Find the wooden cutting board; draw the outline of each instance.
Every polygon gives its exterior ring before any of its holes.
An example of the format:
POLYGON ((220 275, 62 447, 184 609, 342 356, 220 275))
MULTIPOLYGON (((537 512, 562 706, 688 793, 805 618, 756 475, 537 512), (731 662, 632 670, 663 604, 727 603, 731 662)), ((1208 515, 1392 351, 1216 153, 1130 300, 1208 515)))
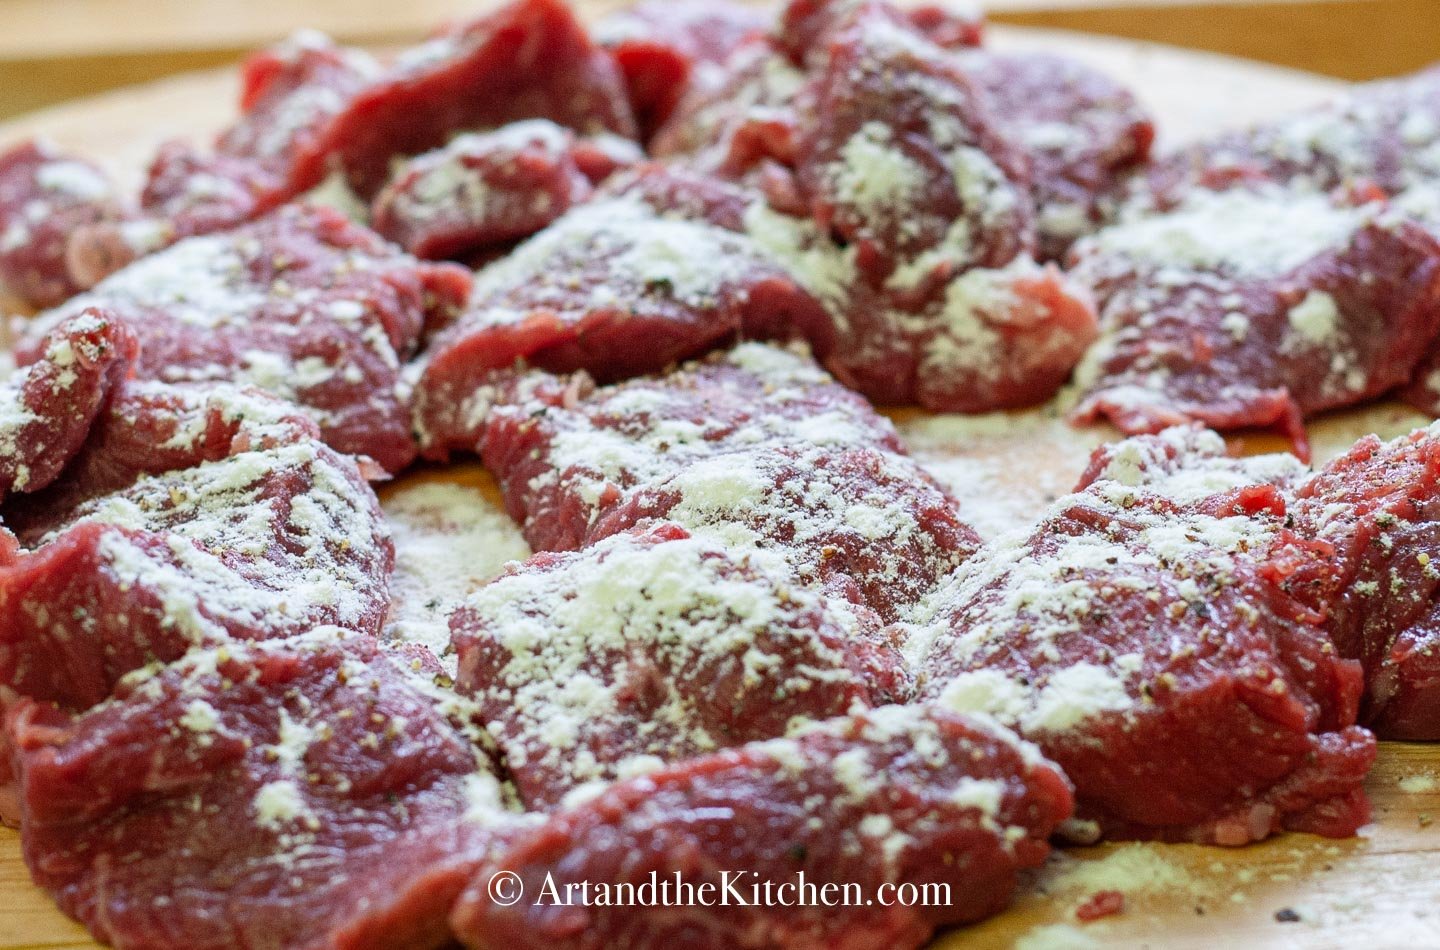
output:
MULTIPOLYGON (((1432 826, 1429 815, 1440 816, 1440 747, 1386 743, 1368 787, 1376 808, 1375 823, 1356 839, 1339 842, 1291 834, 1239 850, 1177 845, 1120 845, 1066 851, 1023 890, 1014 909, 980 926, 944 935, 936 950, 1021 946, 1025 950, 1093 947, 1213 948, 1218 946, 1331 948, 1440 947, 1440 821, 1432 826), (1127 894, 1124 913, 1092 924, 1078 925, 1073 909, 1095 890, 1118 889, 1127 894)), ((1114 433, 1073 431, 1049 409, 966 419, 905 412, 895 416, 914 450, 956 491, 967 517, 987 533, 1026 520, 1074 482, 1091 447, 1114 433)), ((995 29, 995 45, 1063 51, 1093 63, 1136 88, 1160 118, 1163 140, 1174 143, 1227 125, 1257 120, 1319 101, 1340 88, 1333 81, 1238 60, 1078 35, 995 29)), ((233 72, 195 74, 95 97, 0 125, 0 145, 42 133, 101 162, 133 183, 158 142, 171 136, 203 137, 231 115, 237 85, 233 72)), ((15 833, 0 828, 0 950, 95 947, 82 928, 65 918, 28 879, 15 833)), ((1367 431, 1396 435, 1421 421, 1403 408, 1384 406, 1322 420, 1312 433, 1322 461, 1367 431)), ((476 465, 411 475, 383 491, 387 507, 404 505, 419 485, 440 481, 472 489, 476 506, 495 506, 494 485, 476 465)), ((1246 445, 1247 451, 1279 448, 1262 440, 1246 445)))

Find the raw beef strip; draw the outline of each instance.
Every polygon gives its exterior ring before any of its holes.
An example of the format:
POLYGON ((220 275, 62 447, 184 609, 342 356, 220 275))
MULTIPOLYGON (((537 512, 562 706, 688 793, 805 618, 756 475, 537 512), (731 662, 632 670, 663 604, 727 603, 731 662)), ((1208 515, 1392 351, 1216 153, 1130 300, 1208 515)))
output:
POLYGON ((597 40, 615 59, 626 82, 630 101, 643 135, 647 138, 668 118, 698 72, 716 70, 746 39, 763 34, 770 20, 760 9, 726 0, 647 0, 607 16, 594 27, 597 40))
POLYGON ((402 53, 392 67, 356 99, 337 121, 333 136, 351 184, 362 197, 371 197, 388 179, 393 157, 422 153, 444 145, 455 133, 501 126, 520 119, 544 118, 586 134, 610 132, 633 138, 637 132, 618 67, 607 53, 595 46, 564 0, 516 0, 490 13, 445 29, 431 41, 402 53))
POLYGON ((35 309, 53 306, 62 302, 82 289, 71 277, 67 257, 70 235, 78 229, 102 222, 120 222, 130 215, 111 181, 93 163, 63 154, 44 142, 30 141, 0 154, 0 291, 35 309))
POLYGON ((1131 92, 1113 80, 1075 60, 1043 53, 1000 53, 977 51, 965 54, 958 64, 980 86, 1001 126, 1020 146, 1028 158, 1041 259, 1060 260, 1074 239, 1092 232, 1112 215, 1128 173, 1147 162, 1155 134, 1154 124, 1131 92))
POLYGON ((1368 690, 1361 719, 1384 738, 1440 740, 1440 428, 1433 426, 1386 444, 1370 435, 1299 487, 1291 510, 1292 542, 1278 550, 1286 565, 1285 586, 1326 616, 1326 624, 1341 655, 1359 659, 1367 670, 1368 690))
POLYGON ((609 142, 581 137, 547 120, 527 120, 487 133, 460 134, 443 148, 403 162, 372 205, 372 225, 379 233, 424 259, 454 258, 503 245, 532 235, 593 194, 593 183, 586 170, 594 170, 602 178, 622 165, 636 163, 644 156, 631 141, 611 136, 609 142))
POLYGON ((754 337, 791 336, 793 328, 825 324, 822 305, 745 236, 702 221, 666 217, 636 195, 624 194, 583 204, 478 275, 468 312, 436 336, 429 347, 418 389, 470 391, 492 372, 522 362, 558 373, 584 369, 603 383, 659 370, 734 341, 741 333, 754 337))
POLYGON ((666 479, 635 490, 624 502, 599 519, 585 540, 589 544, 648 519, 667 519, 730 550, 779 559, 800 582, 816 588, 837 577, 854 583, 860 599, 887 623, 898 620, 980 547, 980 537, 958 517, 956 500, 909 457, 865 446, 768 445, 695 460, 666 479))
POLYGON ((1355 724, 1362 688, 1360 664, 1339 657, 1318 615, 1278 584, 1285 565, 1267 554, 1284 520, 1286 499, 1274 485, 1250 485, 1190 504, 1177 504, 1163 486, 1132 486, 1102 477, 1084 491, 1059 500, 1032 531, 1009 534, 974 556, 932 600, 935 616, 917 626, 910 647, 919 671, 921 697, 962 711, 985 712, 1016 728, 1058 763, 1076 785, 1079 817, 1093 823, 1095 835, 1241 845, 1284 829, 1347 837, 1369 818, 1362 784, 1376 753, 1373 735, 1355 724))
POLYGON ((108 696, 118 676, 156 660, 171 661, 192 646, 299 635, 322 623, 367 633, 378 632, 388 607, 387 580, 395 556, 376 498, 352 460, 311 439, 263 450, 242 451, 220 460, 160 475, 145 475, 123 490, 85 500, 31 550, 10 553, 0 568, 0 683, 23 695, 84 709, 108 696))
POLYGON ((1083 395, 1073 417, 1084 422, 1106 417, 1127 432, 1153 431, 1192 419, 1214 428, 1273 427, 1289 436, 1302 456, 1308 451, 1302 418, 1324 410, 1359 403, 1403 384, 1440 328, 1440 243, 1423 229, 1374 203, 1352 206, 1326 197, 1265 189, 1195 192, 1171 212, 1124 221, 1076 245, 1072 276, 1094 288, 1101 311, 1101 338, 1077 373, 1083 395))
POLYGON ((448 912, 481 855, 520 824, 492 764, 488 740, 473 705, 432 685, 430 671, 382 651, 368 638, 338 636, 322 628, 300 641, 202 651, 162 670, 121 683, 114 698, 76 717, 28 700, 11 712, 25 813, 24 854, 36 881, 102 942, 135 950, 239 950, 243 948, 432 948, 449 943, 448 912))
POLYGON ((467 946, 490 949, 623 947, 636 950, 677 947, 695 950, 846 948, 850 950, 899 950, 922 947, 936 927, 980 920, 1008 905, 1020 870, 1040 864, 1049 850, 1045 839, 1071 812, 1071 791, 1060 772, 1007 732, 933 708, 893 706, 819 724, 790 736, 693 759, 620 783, 557 814, 492 857, 465 892, 451 919, 467 946), (686 909, 611 907, 595 896, 597 882, 636 888, 652 877, 710 900, 686 900, 686 909), (517 875, 527 894, 537 893, 549 878, 562 896, 588 880, 591 899, 576 898, 560 911, 523 901, 504 907, 485 893, 487 878, 502 868, 517 875), (949 900, 916 907, 894 906, 895 887, 941 885, 949 900), (801 887, 851 895, 843 909, 796 896, 801 887), (729 883, 744 900, 722 901, 729 883))
POLYGON ((7 525, 27 547, 40 543, 45 535, 64 525, 78 505, 101 495, 126 489, 144 475, 157 475, 227 458, 240 452, 264 450, 320 438, 318 427, 294 405, 267 394, 222 383, 165 384, 152 381, 126 380, 115 387, 105 408, 96 417, 80 450, 65 467, 63 477, 43 491, 9 500, 1 511, 7 525))
POLYGON ((95 419, 126 374, 136 351, 135 337, 125 326, 99 310, 87 310, 56 325, 38 344, 36 360, 0 382, 0 501, 13 492, 34 493, 51 484, 70 460, 81 450, 95 419))
POLYGON ((370 456, 391 472, 404 467, 415 455, 405 395, 400 384, 400 364, 413 353, 425 321, 442 321, 463 303, 470 283, 468 271, 453 265, 420 263, 331 209, 293 204, 232 232, 187 239, 131 265, 70 302, 41 316, 16 351, 22 363, 36 357, 39 335, 64 318, 88 307, 102 307, 129 324, 141 343, 136 375, 165 381, 228 380, 254 385, 302 405, 316 418, 326 438, 337 450, 370 456))
POLYGON ((908 698, 909 681, 898 651, 881 637, 876 616, 838 596, 794 587, 788 570, 768 568, 750 557, 737 557, 668 523, 617 535, 577 553, 541 553, 472 594, 451 617, 452 641, 459 657, 458 688, 476 697, 527 808, 546 811, 582 784, 602 783, 729 746, 781 736, 796 720, 819 720, 908 698))
POLYGON ((556 385, 540 386, 541 397, 491 404, 480 448, 482 460, 500 482, 507 508, 535 550, 570 550, 581 546, 596 521, 623 502, 632 491, 656 484, 695 462, 737 449, 773 445, 860 446, 902 451, 892 425, 860 398, 837 384, 806 357, 761 344, 747 344, 662 377, 644 378, 585 394, 574 392, 560 404, 551 398, 556 385))

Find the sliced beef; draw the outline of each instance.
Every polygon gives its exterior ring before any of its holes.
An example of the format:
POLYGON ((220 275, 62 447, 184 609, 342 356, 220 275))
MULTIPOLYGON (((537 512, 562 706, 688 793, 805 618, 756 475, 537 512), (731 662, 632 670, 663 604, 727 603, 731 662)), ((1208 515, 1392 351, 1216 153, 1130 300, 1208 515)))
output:
POLYGON ((367 633, 379 632, 388 604, 386 580, 393 563, 393 549, 376 498, 352 460, 309 438, 269 448, 237 451, 222 459, 159 475, 145 475, 123 489, 84 500, 27 550, 8 554, 0 570, 0 683, 21 694, 81 709, 105 699, 119 676, 157 660, 170 661, 194 646, 296 636, 322 623, 367 633))
POLYGON ((617 535, 577 553, 539 554, 477 591, 450 617, 453 642, 459 656, 458 688, 475 697, 493 731, 523 800, 531 809, 549 810, 582 784, 601 783, 745 742, 780 737, 795 721, 828 719, 852 709, 905 700, 910 685, 898 651, 881 637, 875 615, 836 596, 795 588, 789 573, 748 556, 736 556, 669 523, 617 535))
POLYGON ((1275 428, 1289 436, 1302 456, 1307 450, 1302 418, 1321 411, 1363 402, 1405 383, 1440 328, 1440 245, 1428 232, 1372 203, 1356 206, 1321 195, 1308 196, 1262 188, 1194 193, 1174 210, 1121 223, 1076 246, 1073 276, 1093 288, 1101 311, 1101 338, 1078 373, 1083 394, 1074 416, 1084 422, 1106 417, 1127 432, 1147 432, 1192 419, 1221 430, 1248 427, 1275 428))
POLYGON ((901 450, 892 426, 860 398, 837 384, 806 357, 762 344, 747 344, 662 377, 644 378, 582 394, 547 382, 524 388, 521 401, 503 401, 491 404, 480 447, 482 460, 499 480, 507 506, 535 550, 570 550, 581 546, 596 521, 622 503, 632 490, 656 484, 693 463, 736 449, 772 445, 865 446, 901 450), (558 390, 567 394, 562 402, 553 398, 558 390))
POLYGON ((519 837, 477 873, 451 919, 462 941, 475 949, 596 947, 791 950, 842 946, 859 950, 921 947, 939 925, 976 921, 1007 906, 1021 869, 1038 865, 1049 850, 1044 840, 1071 811, 1070 790, 1058 771, 1006 732, 930 707, 888 707, 810 727, 789 738, 748 745, 672 765, 612 786, 590 800, 553 814, 544 825, 519 837), (486 881, 499 868, 514 873, 530 895, 550 880, 561 894, 575 893, 581 881, 634 887, 653 879, 713 896, 706 904, 678 897, 685 907, 616 907, 578 897, 563 909, 533 905, 528 899, 505 907, 486 894, 486 881), (913 884, 946 886, 949 902, 902 908, 893 897, 913 884), (798 897, 801 886, 851 894, 844 906, 824 906, 798 897), (746 899, 721 902, 727 883, 746 899))
POLYGON ((0 501, 12 493, 34 493, 49 486, 84 445, 92 425, 126 375, 137 350, 133 333, 102 310, 87 310, 57 324, 37 345, 36 359, 0 383, 0 501))
POLYGON ((425 321, 443 321, 463 302, 469 286, 469 273, 452 265, 422 264, 330 209, 294 204, 234 231, 188 239, 119 271, 85 294, 41 316, 16 350, 22 363, 37 358, 43 334, 60 321, 88 307, 102 307, 127 324, 141 341, 136 376, 170 382, 225 380, 254 385, 304 406, 320 425, 326 439, 339 450, 369 456, 393 472, 405 466, 415 455, 399 364, 413 353, 425 321))
POLYGON ((755 552, 755 557, 778 558, 799 582, 815 588, 837 579, 853 584, 860 599, 886 622, 897 621, 982 545, 978 535, 959 518, 957 501, 912 459, 879 448, 793 444, 743 449, 696 460, 665 479, 639 488, 597 521, 585 540, 589 544, 649 519, 665 519, 733 551, 755 552))
POLYGON ((1359 663, 1339 657, 1321 616, 1280 582, 1288 559, 1271 551, 1284 523, 1287 499, 1275 485, 1253 484, 1185 504, 1161 483, 1133 486, 1102 476, 1082 492, 1060 499, 1033 530, 1010 534, 973 557, 932 601, 934 616, 919 625, 911 648, 919 666, 921 697, 959 710, 988 713, 1017 728, 1063 768, 1076 786, 1079 818, 1094 822, 1096 835, 1241 845, 1284 829, 1347 837, 1369 819, 1362 783, 1375 755, 1375 737, 1355 724, 1363 682, 1359 663))
POLYGON ((514 0, 491 13, 447 27, 427 43, 403 52, 387 71, 358 96, 338 119, 333 133, 338 153, 352 186, 363 197, 370 198, 389 178, 391 159, 438 149, 456 133, 498 127, 520 119, 546 118, 584 134, 611 132, 633 138, 637 132, 620 72, 609 55, 595 45, 564 0, 514 0))
POLYGON ((110 180, 94 163, 62 153, 47 143, 30 140, 0 154, 0 292, 34 309, 55 306, 77 293, 83 287, 72 278, 68 257, 71 235, 79 229, 103 223, 116 225, 133 215, 110 180))
POLYGON ((643 156, 634 142, 616 137, 578 138, 572 132, 546 120, 527 120, 487 133, 469 133, 458 136, 443 148, 403 162, 376 198, 372 210, 372 226, 380 233, 423 259, 460 258, 500 248, 538 232, 593 193, 593 186, 622 166, 638 162, 643 156))
POLYGON ((313 948, 442 947, 451 939, 445 916, 481 855, 516 824, 475 707, 431 684, 432 671, 380 650, 367 638, 336 636, 322 628, 297 641, 199 652, 161 671, 127 680, 108 701, 75 717, 31 700, 12 708, 7 722, 16 746, 24 811, 24 853, 35 880, 102 942, 135 950, 234 950, 263 947, 313 948))

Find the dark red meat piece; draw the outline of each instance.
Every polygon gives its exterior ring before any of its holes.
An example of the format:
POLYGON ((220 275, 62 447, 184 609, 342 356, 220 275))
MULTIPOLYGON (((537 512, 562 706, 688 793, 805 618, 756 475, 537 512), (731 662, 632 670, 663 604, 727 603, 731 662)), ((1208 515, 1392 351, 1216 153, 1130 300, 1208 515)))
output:
POLYGON ((299 635, 323 623, 367 633, 378 632, 388 607, 387 580, 395 555, 376 498, 352 460, 311 439, 304 439, 272 448, 236 452, 223 459, 160 475, 143 476, 125 489, 84 500, 30 550, 11 554, 0 568, 0 683, 20 694, 83 709, 105 698, 119 676, 156 660, 171 661, 193 646, 299 635))
POLYGON ((546 120, 530 120, 511 124, 493 132, 460 135, 443 148, 406 161, 374 201, 371 225, 380 233, 423 259, 457 258, 529 237, 592 195, 594 185, 585 168, 608 174, 622 164, 638 162, 643 154, 628 140, 614 139, 614 146, 592 139, 577 139, 573 133, 546 120))
POLYGON ((724 747, 782 736, 796 719, 827 719, 853 709, 905 700, 910 684, 898 651, 881 637, 876 616, 838 596, 795 588, 789 572, 752 556, 731 556, 717 543, 692 537, 675 525, 664 523, 604 540, 578 553, 540 553, 473 593, 451 617, 452 642, 459 655, 458 688, 476 698, 525 804, 545 811, 582 784, 604 782, 724 747))
POLYGON ((580 547, 598 519, 624 502, 631 491, 656 484, 697 461, 737 449, 773 445, 865 446, 901 451, 893 426, 859 397, 835 383, 808 358, 761 344, 746 344, 730 352, 682 368, 663 377, 643 378, 557 401, 555 385, 542 386, 540 399, 522 391, 520 401, 491 403, 480 448, 482 460, 499 480, 510 515, 523 526, 526 538, 534 550, 570 550, 580 547))
POLYGON ((697 71, 721 65, 744 40, 763 34, 769 21, 760 9, 726 0, 647 0, 607 16, 594 28, 600 44, 615 58, 627 85, 630 100, 643 135, 647 137, 669 117, 697 71))
POLYGON ((58 152, 46 143, 31 140, 0 154, 0 290, 29 307, 40 308, 57 305, 82 289, 72 278, 67 258, 70 235, 78 229, 104 222, 120 222, 133 213, 125 205, 111 181, 93 163, 58 152))
POLYGON ((1131 92, 1113 80, 1075 60, 1045 53, 1000 53, 976 50, 959 60, 964 72, 979 85, 1000 125, 1018 143, 1028 159, 1041 259, 1059 260, 1075 239, 1094 230, 1112 216, 1130 172, 1147 162, 1155 134, 1154 124, 1131 92))
POLYGON ((859 11, 865 16, 879 16, 914 30, 936 45, 948 49, 979 46, 983 31, 983 15, 978 7, 957 2, 907 5, 903 8, 891 3, 874 0, 790 0, 781 11, 775 32, 777 45, 798 65, 814 64, 824 60, 837 35, 859 11))
POLYGON ((268 947, 320 948, 441 947, 451 939, 446 915, 484 849, 506 834, 516 817, 506 810, 476 710, 452 694, 443 700, 426 670, 412 671, 405 657, 385 655, 367 638, 336 639, 322 630, 301 642, 200 652, 142 681, 125 683, 106 703, 75 717, 27 700, 10 712, 9 725, 17 750, 25 815, 24 851, 35 880, 99 939, 119 948, 210 950, 268 947))
POLYGON ((1059 772, 1006 734, 930 707, 890 707, 812 727, 791 738, 751 744, 674 765, 613 786, 585 803, 561 811, 493 857, 474 879, 451 918, 462 941, 474 948, 686 948, 690 950, 749 948, 897 950, 922 946, 936 927, 982 919, 1008 905, 1019 870, 1042 862, 1048 850, 1045 839, 1071 811, 1070 789, 1059 772), (652 908, 606 907, 596 897, 564 907, 535 906, 527 899, 507 908, 489 899, 484 884, 499 869, 517 874, 527 893, 538 893, 548 874, 561 893, 579 881, 636 886, 654 877, 720 893, 726 874, 745 896, 767 887, 794 894, 800 880, 864 896, 847 907, 780 906, 763 898, 746 904, 652 908), (948 885, 949 902, 927 907, 898 907, 885 897, 896 885, 948 885))
POLYGON ((132 332, 101 310, 87 310, 58 324, 37 346, 37 359, 0 383, 0 501, 13 492, 32 493, 48 487, 82 447, 96 417, 125 377, 137 349, 132 332))
POLYGON ((370 197, 387 181, 393 157, 421 153, 441 146, 456 133, 501 126, 520 119, 545 118, 585 134, 612 132, 632 138, 638 133, 625 92, 624 81, 611 57, 596 46, 564 0, 515 0, 493 12, 446 29, 425 44, 402 53, 386 73, 355 99, 337 121, 333 138, 351 183, 362 197, 370 197))
POLYGON ((816 588, 837 577, 853 583, 861 600, 887 622, 895 622, 981 547, 977 533, 959 519, 957 501, 910 458, 876 448, 796 444, 744 449, 697 460, 663 480, 635 490, 624 502, 599 519, 587 537, 587 545, 649 519, 666 519, 734 551, 755 551, 757 557, 779 557, 800 582, 816 588))
POLYGON ((231 232, 188 239, 131 265, 65 305, 42 316, 16 350, 22 362, 36 358, 39 336, 55 323, 87 307, 100 306, 130 325, 142 348, 135 369, 137 376, 167 381, 226 380, 254 385, 302 405, 316 418, 326 439, 339 450, 369 456, 392 472, 404 467, 415 455, 405 394, 400 381, 401 363, 413 353, 425 321, 442 321, 463 303, 469 286, 469 273, 454 265, 422 264, 332 210, 296 204, 231 232))
POLYGON ((1074 416, 1084 422, 1106 417, 1127 432, 1145 432, 1193 419, 1221 430, 1248 427, 1275 428, 1289 436, 1302 456, 1308 449, 1301 419, 1314 413, 1369 400, 1405 382, 1440 328, 1440 243, 1420 227, 1387 213, 1378 203, 1352 207, 1321 195, 1307 196, 1268 189, 1194 193, 1174 211, 1117 225, 1076 246, 1074 277, 1094 289, 1101 311, 1101 338, 1078 373, 1083 394, 1074 416))
POLYGON ((1134 487, 1106 478, 1056 503, 1029 536, 1013 535, 973 557, 934 600, 934 616, 918 625, 913 651, 918 655, 922 697, 964 711, 987 712, 1016 727, 1057 762, 1076 785, 1079 817, 1096 823, 1099 835, 1240 845, 1284 829, 1347 837, 1369 819, 1362 783, 1375 756, 1375 737, 1355 724, 1362 688, 1360 664, 1339 657, 1319 614, 1284 590, 1278 580, 1284 561, 1268 554, 1284 520, 1286 499, 1273 485, 1253 485, 1183 505, 1163 485, 1134 487))

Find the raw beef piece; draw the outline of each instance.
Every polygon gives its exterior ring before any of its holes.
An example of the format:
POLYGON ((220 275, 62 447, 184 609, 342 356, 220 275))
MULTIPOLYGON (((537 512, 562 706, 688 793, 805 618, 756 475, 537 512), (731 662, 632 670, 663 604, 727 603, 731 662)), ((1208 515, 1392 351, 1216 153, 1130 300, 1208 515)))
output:
POLYGON ((1440 740, 1440 428, 1433 426, 1386 444, 1370 435, 1299 487, 1290 511, 1293 534, 1276 556, 1285 563, 1285 587, 1317 608, 1342 655, 1359 659, 1367 670, 1368 692, 1360 719, 1385 738, 1440 740))
POLYGON ((717 69, 745 40, 763 34, 770 19, 759 9, 726 0, 648 0, 611 14, 594 27, 598 42, 614 57, 626 81, 630 101, 644 136, 648 137, 668 118, 698 72, 717 69))
POLYGON ((1155 133, 1153 122, 1130 91, 1113 80, 1073 59, 1042 53, 1002 53, 975 51, 958 60, 964 72, 979 85, 1000 125, 1019 145, 1028 157, 1041 259, 1060 260, 1074 239, 1092 232, 1112 215, 1129 172, 1147 162, 1155 133))
POLYGON ((351 184, 362 197, 371 197, 389 178, 391 159, 439 148, 456 133, 496 127, 526 118, 545 118, 585 134, 611 132, 632 138, 638 133, 618 67, 607 53, 595 46, 564 0, 515 0, 491 13, 445 29, 431 41, 402 53, 393 66, 358 97, 337 121, 333 136, 351 184))
POLYGON ((1355 722, 1363 686, 1360 664, 1339 657, 1318 615, 1279 586, 1284 564, 1268 555, 1285 516, 1285 498, 1273 485, 1252 485, 1189 504, 1176 503, 1164 486, 1131 486, 1104 478, 1056 503, 1033 531, 1009 534, 972 558, 932 600, 934 616, 916 626, 910 646, 919 673, 921 697, 963 711, 990 713, 1039 745, 1076 784, 1079 817, 1095 823, 1096 835, 1241 845, 1284 829, 1347 837, 1369 818, 1362 784, 1376 753, 1374 737, 1355 722))
POLYGON ((97 496, 126 489, 144 475, 157 475, 224 459, 241 452, 264 450, 320 438, 318 427, 294 405, 257 390, 249 390, 222 383, 173 384, 128 380, 115 387, 105 409, 97 415, 82 448, 65 467, 63 477, 43 491, 9 500, 3 509, 4 522, 28 547, 40 543, 45 535, 63 525, 77 506, 97 496))
POLYGON ((790 737, 748 745, 670 766, 614 785, 591 799, 561 811, 493 856, 476 876, 451 917, 457 934, 470 947, 500 950, 623 947, 633 950, 680 947, 690 950, 821 950, 900 950, 922 946, 936 927, 983 919, 1008 905, 1020 870, 1040 864, 1048 852, 1046 838, 1071 812, 1071 791, 1060 772, 1007 732, 933 708, 893 706, 819 724, 790 737), (499 905, 486 894, 486 879, 500 868, 517 874, 527 894, 538 893, 548 878, 560 894, 575 894, 569 906, 499 905), (654 875, 687 910, 607 906, 597 895, 596 883, 638 887, 654 875), (949 899, 924 907, 894 906, 895 887, 944 885, 949 899), (801 887, 851 895, 845 906, 816 906, 801 887), (743 899, 723 901, 729 883, 743 899), (590 899, 578 895, 581 881, 590 881, 590 899), (709 900, 685 899, 680 888, 709 900))
POLYGON ((980 547, 980 537, 957 516, 958 502, 913 460, 895 453, 867 447, 794 445, 745 448, 695 461, 664 480, 634 490, 625 501, 599 519, 585 540, 588 545, 648 519, 666 519, 731 551, 746 551, 758 558, 777 559, 802 583, 816 588, 837 577, 853 583, 861 600, 889 624, 900 618, 980 547))
POLYGON ((830 52, 829 48, 857 12, 864 16, 877 16, 917 32, 930 42, 947 49, 979 46, 982 40, 983 14, 977 6, 963 2, 949 2, 942 4, 907 4, 904 8, 882 0, 790 0, 781 11, 775 32, 777 45, 798 65, 813 65, 823 62, 830 52))
POLYGON ((88 307, 103 307, 128 324, 141 342, 136 375, 165 381, 228 380, 257 386, 305 407, 319 423, 327 441, 341 451, 370 456, 388 470, 397 472, 415 457, 408 410, 400 382, 400 364, 413 353, 425 322, 442 320, 463 303, 470 283, 468 271, 453 265, 420 263, 331 209, 292 204, 235 231, 188 239, 132 264, 79 297, 41 316, 16 351, 22 363, 36 357, 39 335, 64 318, 88 307))
POLYGON ((71 277, 67 256, 70 235, 78 229, 102 222, 121 222, 130 215, 111 181, 92 163, 59 152, 46 143, 31 140, 0 154, 0 292, 36 309, 61 303, 81 289, 71 277))
POLYGON ((488 738, 472 704, 431 684, 431 672, 382 651, 369 638, 338 636, 322 627, 302 640, 198 652, 165 669, 124 682, 111 699, 77 717, 25 700, 8 717, 18 756, 25 816, 24 853, 36 881, 102 942, 135 950, 239 950, 243 948, 432 948, 451 941, 446 916, 481 855, 521 824, 493 767, 488 738))
POLYGON ((835 383, 807 357, 761 344, 747 344, 661 377, 642 378, 556 403, 557 384, 540 387, 541 398, 491 403, 480 448, 482 460, 500 482, 507 508, 535 550, 570 550, 580 547, 598 519, 624 502, 632 491, 657 484, 695 462, 741 448, 753 449, 766 445, 865 447, 902 451, 892 426, 862 399, 835 383))
POLYGON ((387 580, 395 555, 376 499, 353 460, 309 439, 268 449, 245 451, 178 471, 143 476, 123 490, 85 500, 28 551, 12 553, 0 567, 0 683, 23 695, 84 709, 106 697, 119 676, 156 660, 171 661, 192 646, 299 635, 322 623, 366 633, 378 632, 388 607, 387 580))
POLYGON ((1272 427, 1290 436, 1302 457, 1308 450, 1302 419, 1322 410, 1361 403, 1404 383, 1440 329, 1440 243, 1423 229, 1372 203, 1353 207, 1326 197, 1265 189, 1195 192, 1172 212, 1124 221, 1076 245, 1072 276, 1094 289, 1101 311, 1101 338, 1077 373, 1083 397, 1073 414, 1081 422, 1106 417, 1127 432, 1146 432, 1194 419, 1216 429, 1272 427))
POLYGON ((909 681, 898 651, 881 637, 876 616, 833 593, 796 588, 788 571, 735 555, 670 523, 609 537, 579 553, 540 553, 472 594, 451 617, 452 642, 459 656, 458 688, 476 698, 527 808, 546 811, 579 786, 610 781, 729 746, 778 737, 799 720, 819 720, 908 698, 909 681))
POLYGON ((593 183, 586 169, 596 170, 600 179, 622 165, 636 163, 644 156, 631 141, 610 136, 611 142, 581 138, 547 120, 527 120, 487 133, 463 134, 440 149, 404 162, 377 197, 372 208, 372 225, 377 231, 423 259, 456 258, 504 245, 535 233, 592 195, 593 183))
POLYGON ((660 213, 637 195, 620 195, 584 203, 477 276, 469 309, 457 322, 441 331, 430 344, 418 388, 472 389, 494 371, 522 362, 558 373, 584 369, 603 383, 658 370, 734 341, 742 333, 752 337, 793 336, 794 328, 821 325, 827 321, 821 304, 745 236, 701 221, 677 219, 660 213))
POLYGON ((1288 452, 1232 458, 1223 439, 1215 432, 1196 425, 1170 427, 1155 434, 1136 436, 1096 448, 1075 489, 1081 492, 1100 480, 1110 481, 1129 487, 1142 487, 1182 506, 1196 504, 1216 496, 1254 486, 1272 485, 1289 494, 1309 473, 1309 468, 1288 452))
POLYGON ((36 360, 0 382, 0 501, 12 492, 35 493, 51 484, 70 460, 81 450, 95 419, 126 374, 137 349, 133 333, 102 310, 88 310, 61 322, 39 342, 36 360))

